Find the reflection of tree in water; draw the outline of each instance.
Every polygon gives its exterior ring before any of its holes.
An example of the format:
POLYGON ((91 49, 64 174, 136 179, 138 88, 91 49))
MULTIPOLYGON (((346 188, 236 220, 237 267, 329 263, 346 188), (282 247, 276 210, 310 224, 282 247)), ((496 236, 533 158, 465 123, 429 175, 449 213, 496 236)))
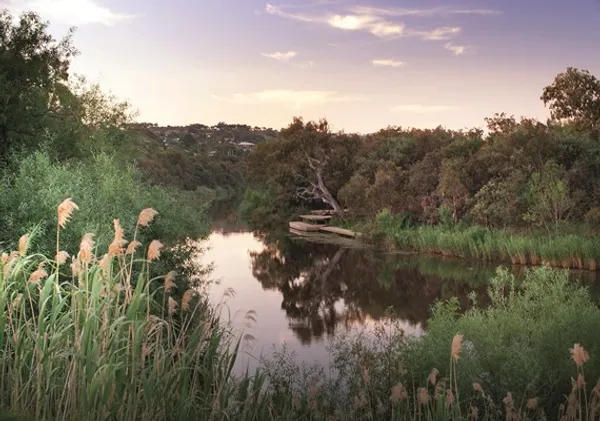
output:
POLYGON ((217 200, 213 202, 207 212, 208 215, 211 221, 211 231, 219 233, 225 236, 234 233, 243 233, 248 231, 246 224, 241 219, 238 212, 236 210, 239 203, 239 197, 234 197, 223 200, 217 200))
MULTIPOLYGON (((305 241, 295 241, 284 235, 259 235, 266 247, 260 252, 251 252, 253 275, 265 289, 279 290, 283 297, 282 307, 290 321, 290 327, 304 344, 333 334, 336 327, 341 325, 347 328, 361 324, 370 319, 378 320, 384 317, 387 308, 392 307, 397 317, 412 324, 421 323, 424 327, 431 307, 437 299, 446 299, 456 295, 464 306, 468 305, 467 295, 477 284, 482 274, 488 278, 493 275, 493 271, 470 271, 464 267, 455 271, 463 277, 442 277, 430 270, 436 263, 410 260, 405 256, 384 255, 361 249, 348 249, 333 245, 312 243, 305 241)), ((479 293, 486 288, 479 282, 479 293)), ((443 273, 450 272, 442 268, 435 269, 443 273)))

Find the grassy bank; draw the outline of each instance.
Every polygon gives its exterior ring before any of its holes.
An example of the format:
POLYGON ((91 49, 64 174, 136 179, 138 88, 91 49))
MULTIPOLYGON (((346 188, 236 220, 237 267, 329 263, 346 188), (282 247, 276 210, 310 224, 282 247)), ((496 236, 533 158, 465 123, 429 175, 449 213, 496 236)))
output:
POLYGON ((381 211, 374 222, 368 229, 375 240, 387 240, 387 245, 400 249, 454 257, 466 257, 489 262, 511 263, 515 265, 546 265, 559 268, 588 270, 595 271, 599 269, 600 255, 600 238, 592 236, 553 234, 522 234, 490 229, 478 226, 452 226, 434 225, 409 226, 405 220, 386 211, 381 211))

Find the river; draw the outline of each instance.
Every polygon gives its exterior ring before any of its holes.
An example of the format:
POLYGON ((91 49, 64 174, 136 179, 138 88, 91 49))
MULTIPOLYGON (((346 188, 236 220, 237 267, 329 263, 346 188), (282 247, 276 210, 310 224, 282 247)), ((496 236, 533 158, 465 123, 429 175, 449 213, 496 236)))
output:
MULTIPOLYGON (((210 289, 210 300, 215 305, 220 305, 222 317, 227 320, 243 335, 242 352, 236 364, 236 371, 243 370, 248 364, 251 370, 258 366, 260 356, 270 356, 285 345, 287 350, 295 354, 296 362, 316 363, 326 367, 330 361, 329 340, 341 334, 373 330, 376 323, 387 321, 391 313, 408 335, 420 335, 425 332, 431 307, 437 300, 444 300, 456 296, 464 309, 470 308, 469 294, 474 292, 479 303, 485 303, 487 281, 494 275, 495 267, 453 259, 378 252, 367 248, 313 243, 301 238, 295 238, 286 232, 264 234, 250 231, 239 221, 215 221, 211 235, 204 243, 207 248, 201 259, 201 263, 214 265, 210 277, 217 282, 210 289)), ((595 288, 594 295, 600 297, 594 273, 583 272, 574 276, 581 277, 595 288)), ((518 276, 523 268, 512 268, 518 276)))

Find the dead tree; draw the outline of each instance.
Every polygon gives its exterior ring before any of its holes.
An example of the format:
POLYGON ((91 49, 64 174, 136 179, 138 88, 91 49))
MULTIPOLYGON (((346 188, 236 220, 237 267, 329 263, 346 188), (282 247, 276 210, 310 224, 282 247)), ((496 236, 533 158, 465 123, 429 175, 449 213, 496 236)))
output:
POLYGON ((329 205, 336 212, 341 212, 342 210, 341 206, 326 186, 323 179, 323 172, 327 165, 327 159, 321 159, 321 160, 311 157, 305 152, 305 156, 309 167, 312 171, 312 179, 307 179, 307 181, 310 185, 310 187, 301 187, 297 189, 297 197, 304 200, 319 200, 329 205))

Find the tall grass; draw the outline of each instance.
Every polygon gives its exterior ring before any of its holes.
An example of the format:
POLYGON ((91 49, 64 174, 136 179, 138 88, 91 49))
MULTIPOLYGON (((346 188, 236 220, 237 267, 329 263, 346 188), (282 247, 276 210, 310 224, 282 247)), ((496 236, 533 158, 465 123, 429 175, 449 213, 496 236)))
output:
MULTIPOLYGON (((114 221, 114 237, 105 254, 101 257, 91 234, 85 234, 73 256, 60 248, 60 236, 72 213, 78 211, 75 203, 68 199, 58 206, 57 250, 55 259, 29 252, 30 241, 27 235, 20 239, 18 249, 2 254, 0 276, 0 408, 28 415, 37 420, 136 420, 249 419, 248 406, 253 416, 267 410, 260 393, 262 379, 248 377, 237 383, 232 381, 231 373, 238 343, 222 325, 204 299, 191 289, 176 295, 173 274, 149 278, 149 266, 161 256, 162 244, 154 239, 146 248, 132 239, 128 242, 118 220, 114 221)), ((144 209, 132 231, 137 232, 149 224, 155 215, 153 209, 144 209)))
POLYGON ((561 268, 597 271, 600 258, 600 238, 593 236, 559 235, 532 235, 518 234, 476 226, 464 227, 424 226, 409 226, 404 219, 384 210, 377 217, 374 225, 371 229, 375 237, 382 237, 390 239, 395 247, 444 256, 464 257, 493 262, 509 262, 515 265, 544 265, 561 268))

